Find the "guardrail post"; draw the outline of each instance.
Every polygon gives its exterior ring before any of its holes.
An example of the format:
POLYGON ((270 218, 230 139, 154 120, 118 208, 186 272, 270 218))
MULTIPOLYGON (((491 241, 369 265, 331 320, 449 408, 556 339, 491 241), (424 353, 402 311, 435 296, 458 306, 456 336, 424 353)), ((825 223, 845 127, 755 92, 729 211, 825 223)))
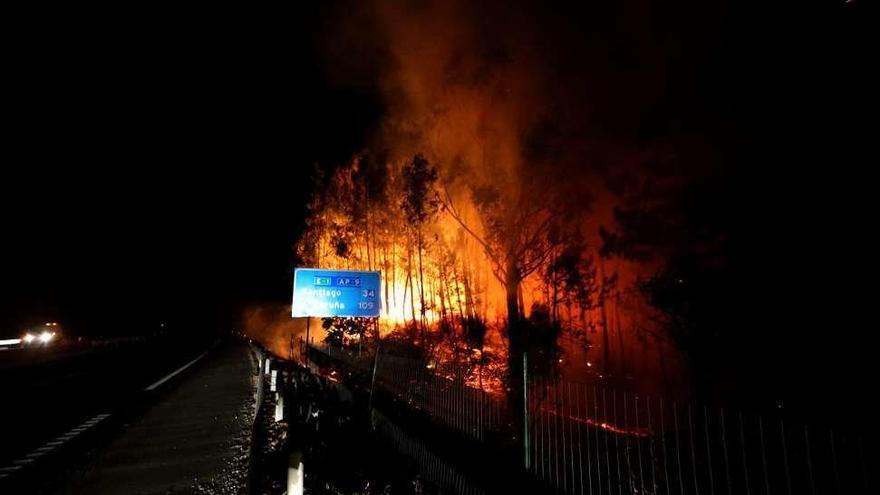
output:
POLYGON ((304 487, 304 469, 301 452, 294 452, 290 454, 289 461, 287 485, 287 495, 303 495, 304 487))
POLYGON ((276 393, 276 398, 275 413, 274 418, 276 422, 282 421, 284 418, 284 398, 282 393, 276 393))

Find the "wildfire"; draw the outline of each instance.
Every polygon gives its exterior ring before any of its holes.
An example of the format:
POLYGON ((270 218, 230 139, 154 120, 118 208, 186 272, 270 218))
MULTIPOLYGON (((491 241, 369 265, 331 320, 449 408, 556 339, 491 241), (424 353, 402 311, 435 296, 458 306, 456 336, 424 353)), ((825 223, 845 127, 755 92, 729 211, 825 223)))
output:
MULTIPOLYGON (((613 368, 656 361, 656 350, 644 349, 644 333, 654 325, 650 312, 637 293, 636 282, 644 268, 635 261, 603 257, 599 227, 611 225, 620 199, 600 184, 617 171, 585 165, 586 141, 561 141, 567 112, 558 99, 558 85, 539 70, 546 62, 533 43, 505 29, 487 46, 478 6, 455 2, 429 2, 421 10, 382 1, 364 4, 358 14, 372 18, 381 35, 365 41, 363 32, 339 34, 334 43, 353 35, 359 44, 378 42, 376 49, 391 58, 379 80, 386 105, 381 125, 364 150, 320 179, 310 207, 306 230, 296 247, 303 266, 382 272, 382 315, 378 326, 382 337, 400 331, 435 359, 459 359, 462 349, 495 349, 469 358, 471 365, 503 366, 513 345, 506 330, 508 318, 529 319, 533 327, 549 328, 568 354, 554 366, 587 367, 584 352, 602 353, 600 368, 605 375, 613 368)), ((613 148, 619 162, 637 162, 645 158, 632 151, 613 148)), ((512 13, 511 23, 531 22, 512 13)))

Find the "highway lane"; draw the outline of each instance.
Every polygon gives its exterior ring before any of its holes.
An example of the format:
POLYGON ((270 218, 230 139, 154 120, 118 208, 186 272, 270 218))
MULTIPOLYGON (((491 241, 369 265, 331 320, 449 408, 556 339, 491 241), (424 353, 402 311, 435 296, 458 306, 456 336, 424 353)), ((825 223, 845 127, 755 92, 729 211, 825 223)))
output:
POLYGON ((143 394, 144 388, 177 369, 205 351, 209 344, 203 340, 177 340, 166 337, 158 337, 149 339, 129 341, 116 345, 105 345, 93 348, 13 350, 0 353, 0 423, 3 440, 0 444, 0 469, 12 465, 58 437, 78 428, 95 417, 110 413, 143 394))
POLYGON ((238 494, 245 488, 248 474, 256 364, 247 345, 241 341, 224 343, 215 347, 206 355, 198 355, 190 371, 173 372, 146 388, 160 387, 165 390, 144 413, 132 419, 126 427, 95 455, 89 467, 79 476, 73 476, 67 481, 65 494, 115 494, 124 495, 170 493, 185 493, 238 494))

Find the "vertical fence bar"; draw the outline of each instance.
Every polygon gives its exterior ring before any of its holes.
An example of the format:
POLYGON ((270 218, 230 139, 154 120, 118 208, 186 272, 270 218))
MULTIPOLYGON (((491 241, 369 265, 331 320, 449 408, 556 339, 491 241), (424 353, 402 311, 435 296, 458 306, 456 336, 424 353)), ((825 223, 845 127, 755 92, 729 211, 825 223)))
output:
POLYGON ((533 405, 532 410, 533 430, 534 440, 532 446, 533 450, 532 463, 535 478, 539 479, 541 460, 540 449, 542 434, 540 416, 541 418, 540 403, 541 399, 540 382, 537 378, 532 378, 532 389, 533 405))
POLYGON ((540 418, 541 410, 541 395, 540 382, 533 379, 532 393, 533 397, 532 401, 533 405, 533 409, 532 413, 533 417, 533 433, 534 437, 533 448, 534 454, 532 460, 533 470, 537 476, 538 471, 538 465, 541 460, 539 454, 539 443, 542 439, 542 435, 540 418))
POLYGON ((691 463, 695 493, 699 495, 699 484, 698 484, 696 455, 694 441, 694 430, 692 408, 690 401, 688 404, 688 435, 690 443, 691 453, 691 463))
POLYGON ((727 442, 727 436, 723 408, 721 408, 719 413, 723 456, 725 469, 725 476, 728 495, 732 495, 732 484, 730 471, 729 456, 727 442))
POLYGON ((539 380, 535 380, 535 385, 532 392, 533 398, 535 421, 535 443, 534 447, 535 451, 535 456, 532 462, 535 468, 535 474, 538 474, 538 462, 544 463, 544 459, 542 457, 544 454, 544 436, 543 423, 540 421, 541 417, 541 402, 543 398, 541 395, 541 384, 539 380), (538 450, 538 442, 541 441, 541 452, 539 457, 538 450), (540 439, 539 441, 538 435, 540 435, 540 439))
POLYGON ((869 488, 869 477, 868 472, 866 468, 865 458, 864 453, 863 442, 861 438, 858 439, 858 444, 859 462, 861 470, 862 476, 862 482, 864 491, 867 492, 869 488))
POLYGON ((681 461, 681 449, 680 430, 678 418, 678 408, 676 402, 673 400, 673 415, 676 450, 676 459, 678 475, 679 493, 683 495, 685 493, 684 488, 684 478, 683 469, 681 461))
POLYGON ((580 495, 584 495, 583 461, 582 450, 583 439, 581 425, 581 408, 580 393, 578 389, 578 384, 575 385, 576 405, 576 414, 578 421, 577 425, 578 445, 578 465, 580 489, 580 495))
MULTIPOLYGON (((638 434, 634 437, 637 444, 637 450, 639 469, 640 486, 641 492, 639 493, 645 493, 644 477, 642 457, 642 442, 641 438, 638 434)), ((634 395, 635 419, 635 428, 637 433, 640 433, 639 404, 639 397, 634 395)))
MULTIPOLYGON (((630 444, 630 426, 628 416, 627 393, 623 391, 623 432, 625 449, 624 454, 626 465, 626 480, 629 494, 635 491, 634 479, 633 481, 634 472, 631 461, 632 451, 630 444)), ((623 480, 621 480, 621 485, 623 484, 623 480)))
POLYGON ((465 427, 466 427, 465 431, 468 436, 473 436, 471 416, 472 412, 471 407, 471 388, 467 384, 467 378, 468 374, 466 366, 465 368, 462 380, 462 386, 463 406, 465 427))
POLYGON ((708 406, 704 405, 703 409, 704 417, 703 415, 706 444, 706 456, 710 495, 714 495, 714 480, 713 467, 711 453, 711 442, 709 430, 709 415, 708 406))
MULTIPOLYGON (((461 431, 468 435, 469 435, 469 425, 468 402, 468 388, 466 384, 466 371, 460 371, 460 379, 459 386, 461 423, 462 425, 461 431)), ((460 370, 464 366, 460 365, 460 370)), ((522 432, 518 433, 522 435, 522 432)))
POLYGON ((479 410, 478 405, 479 401, 478 390, 468 385, 468 392, 470 399, 471 428, 472 434, 478 441, 480 437, 479 432, 479 410))
POLYGON ((553 461, 555 478, 555 487, 559 487, 559 426, 559 422, 558 405, 559 401, 557 384, 555 381, 552 388, 553 392, 553 402, 552 400, 553 408, 553 434, 552 439, 554 455, 553 461))
POLYGON ((575 387, 575 393, 573 398, 571 393, 572 385, 570 381, 568 385, 569 405, 569 415, 568 415, 570 439, 569 444, 570 448, 571 470, 571 492, 574 493, 575 489, 575 472, 574 449, 574 435, 575 427, 577 427, 578 435, 578 448, 580 448, 580 424, 579 419, 574 414, 572 410, 572 400, 578 401, 578 395, 575 387))
POLYGON ((588 491, 590 495, 593 495, 592 471, 592 457, 590 445, 590 434, 591 426, 589 420, 589 393, 588 386, 584 383, 584 406, 585 404, 584 413, 585 429, 586 431, 585 440, 587 455, 587 473, 588 491))
POLYGON ((568 422, 565 413, 565 383, 560 380, 559 383, 559 394, 560 398, 559 405, 559 419, 562 424, 562 489, 564 492, 568 492, 568 462, 566 461, 565 434, 565 426, 568 422))
POLYGON ((649 445, 650 449, 649 453, 651 461, 651 491, 656 494, 659 486, 656 479, 656 455, 654 446, 656 438, 653 428, 653 423, 651 411, 651 398, 649 394, 646 398, 646 402, 648 418, 648 423, 647 423, 649 438, 649 445))
POLYGON ((551 466, 550 462, 551 458, 550 422, 549 413, 550 391, 546 377, 541 377, 542 396, 541 403, 542 431, 542 478, 549 483, 551 479, 551 466))
POLYGON ((664 480, 667 495, 671 494, 669 481, 667 448, 665 431, 666 431, 665 421, 664 404, 661 397, 659 402, 660 424, 661 442, 663 453, 662 460, 663 458, 664 480))
POLYGON ((811 493, 814 495, 816 494, 816 490, 812 462, 811 455, 811 451, 809 439, 808 427, 804 425, 805 454, 806 459, 808 479, 811 489, 811 493))
MULTIPOLYGON (((770 495, 770 486, 766 450, 764 438, 763 420, 759 415, 758 419, 759 437, 761 452, 762 467, 765 487, 765 494, 770 495)), ((748 467, 745 458, 746 453, 745 446, 745 438, 742 432, 742 427, 743 417, 740 411, 740 433, 742 437, 744 466, 746 478, 745 477, 747 492, 748 493, 749 488, 748 467)))
POLYGON ((544 418, 544 460, 545 468, 544 477, 548 482, 552 480, 552 475, 550 474, 553 467, 551 463, 553 457, 551 447, 550 424, 550 385, 545 377, 543 380, 544 394, 544 401, 542 407, 544 418))
POLYGON ((784 420, 780 419, 780 433, 782 448, 783 461, 785 478, 787 490, 787 494, 791 495, 792 491, 788 458, 785 435, 784 428, 784 420))
POLYGON ((545 425, 545 441, 546 471, 545 480, 552 485, 553 479, 553 463, 552 465, 553 455, 552 426, 551 410, 552 396, 552 390, 549 380, 546 376, 544 379, 544 389, 545 397, 543 405, 543 410, 545 425))
POLYGON ((832 466, 835 485, 835 494, 840 495, 841 493, 841 486, 839 472, 837 454, 836 456, 835 440, 833 430, 830 430, 829 434, 830 444, 830 452, 832 460, 832 466))
MULTIPOLYGON (((478 383, 480 384, 479 393, 477 397, 477 413, 478 417, 477 421, 478 437, 480 441, 484 440, 483 428, 484 410, 483 406, 485 397, 485 392, 482 387, 481 379, 478 379, 478 383)), ((477 372, 481 375, 482 371, 481 370, 477 372)))
MULTIPOLYGON (((465 393, 466 403, 467 432, 468 436, 476 438, 473 406, 474 403, 472 389, 467 383, 468 374, 469 370, 466 369, 465 379, 463 382, 463 389, 465 393)), ((525 423, 524 427, 528 425, 525 423)))
MULTIPOLYGON (((605 456, 606 478, 606 482, 608 490, 607 492, 609 495, 612 493, 610 459, 609 450, 608 427, 603 428, 605 444, 605 456)), ((603 386, 602 392, 603 424, 607 425, 608 421, 607 410, 606 389, 603 386)))
POLYGON ((461 404, 458 395, 460 391, 459 385, 458 364, 454 363, 452 365, 452 423, 457 429, 461 430, 461 418, 459 414, 459 407, 461 404))
POLYGON ((462 431, 461 422, 461 379, 459 378, 458 365, 454 364, 452 370, 452 417, 456 428, 462 431))
POLYGON ((523 412, 524 418, 523 422, 524 426, 523 438, 524 448, 524 462, 526 471, 530 470, 529 419, 529 404, 528 381, 528 355, 526 351, 523 354, 523 399, 523 412))
MULTIPOLYGON (((479 417, 478 422, 479 438, 482 442, 485 438, 485 434, 484 429, 485 425, 484 418, 484 404, 487 397, 487 393, 483 390, 482 386, 481 377, 479 377, 480 388, 478 398, 478 413, 479 417)), ((478 373, 482 374, 482 369, 478 373)))
MULTIPOLYGON (((618 495, 622 495, 622 486, 623 482, 621 477, 620 460, 619 435, 614 433, 615 449, 616 469, 617 479, 618 495)), ((617 414, 616 389, 612 391, 612 421, 615 428, 617 428, 619 424, 617 414)), ((606 428, 606 443, 607 441, 607 430, 606 428)))

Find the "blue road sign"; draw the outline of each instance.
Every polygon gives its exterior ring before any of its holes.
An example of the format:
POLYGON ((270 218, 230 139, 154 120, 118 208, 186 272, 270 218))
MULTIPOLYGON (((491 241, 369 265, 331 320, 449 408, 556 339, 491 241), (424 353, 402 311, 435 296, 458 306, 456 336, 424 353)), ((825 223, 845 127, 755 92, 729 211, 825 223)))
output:
POLYGON ((379 317, 381 308, 381 277, 379 271, 346 271, 306 268, 296 268, 294 272, 294 288, 292 306, 292 317, 334 317, 379 317))

